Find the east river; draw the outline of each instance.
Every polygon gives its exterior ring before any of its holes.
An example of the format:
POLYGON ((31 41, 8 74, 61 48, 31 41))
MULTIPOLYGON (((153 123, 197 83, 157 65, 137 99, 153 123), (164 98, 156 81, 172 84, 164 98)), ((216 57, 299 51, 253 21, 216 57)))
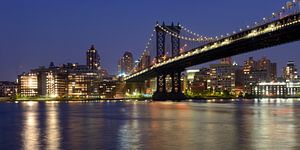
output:
POLYGON ((145 149, 154 150, 167 149, 171 150, 178 149, 204 149, 213 150, 220 149, 224 150, 257 149, 278 149, 282 150, 291 149, 300 149, 300 99, 264 99, 260 100, 246 100, 212 101, 170 102, 160 102, 130 101, 116 102, 112 101, 106 102, 26 102, 12 103, 4 102, 0 103, 0 150, 13 149, 37 150, 40 149, 68 149, 72 150, 81 149, 129 149, 145 149))

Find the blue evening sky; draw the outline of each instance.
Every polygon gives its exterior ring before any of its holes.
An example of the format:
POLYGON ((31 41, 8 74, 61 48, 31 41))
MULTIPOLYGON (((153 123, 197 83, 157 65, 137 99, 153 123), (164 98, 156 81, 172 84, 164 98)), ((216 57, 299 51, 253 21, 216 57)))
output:
MULTIPOLYGON (((50 61, 60 64, 70 62, 78 62, 85 65, 85 53, 92 43, 95 45, 100 54, 103 66, 108 69, 110 74, 116 74, 117 70, 117 62, 125 50, 133 51, 135 59, 143 50, 156 21, 175 22, 179 22, 189 27, 199 33, 214 36, 233 31, 259 20, 264 17, 279 9, 285 4, 286 0, 217 0, 213 1, 191 0, 1 0, 0 7, 0 80, 15 80, 20 73, 39 66, 48 66, 50 61)), ((300 42, 297 42, 285 45, 233 57, 241 64, 248 56, 253 56, 257 59, 263 56, 269 57, 273 61, 278 62, 278 73, 288 60, 295 60, 297 65, 300 65, 300 60, 298 60, 300 42)))

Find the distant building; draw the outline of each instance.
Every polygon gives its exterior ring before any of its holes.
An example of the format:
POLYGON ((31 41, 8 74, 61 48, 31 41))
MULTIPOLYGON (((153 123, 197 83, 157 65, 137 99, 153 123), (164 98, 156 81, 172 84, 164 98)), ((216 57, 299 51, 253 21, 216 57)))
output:
POLYGON ((132 53, 127 51, 126 51, 121 59, 119 60, 118 65, 118 72, 119 76, 124 76, 129 75, 132 71, 134 66, 134 62, 132 53))
POLYGON ((272 63, 270 60, 265 57, 264 57, 259 60, 258 61, 258 70, 265 70, 266 72, 266 79, 264 80, 269 81, 275 81, 277 77, 277 65, 276 63, 272 63))
POLYGON ((12 97, 16 95, 17 91, 17 84, 14 82, 4 81, 0 81, 0 97, 12 97))
POLYGON ((100 71, 100 76, 103 78, 110 76, 109 75, 108 71, 106 69, 102 68, 100 71))
POLYGON ((223 64, 213 64, 211 65, 210 66, 210 78, 207 82, 208 89, 214 91, 224 91, 222 90, 231 91, 235 86, 235 72, 231 65, 223 64))
POLYGON ((222 58, 220 63, 222 64, 226 64, 229 65, 233 64, 232 59, 231 57, 225 57, 227 58, 222 58))
POLYGON ((288 81, 294 81, 298 80, 298 74, 296 66, 294 62, 295 61, 288 61, 287 65, 283 68, 283 78, 288 81))
POLYGON ((195 74, 199 72, 199 69, 187 69, 186 72, 186 81, 187 83, 186 84, 187 88, 186 86, 187 89, 185 90, 191 91, 191 88, 193 87, 191 87, 194 80, 195 74))
POLYGON ((98 70, 102 69, 101 68, 100 61, 100 57, 97 51, 94 46, 93 44, 89 50, 88 48, 88 51, 86 53, 87 65, 89 69, 98 70))
POLYGON ((204 79, 207 83, 207 89, 211 91, 224 91, 233 92, 242 85, 241 80, 242 80, 240 75, 242 71, 241 72, 241 67, 239 66, 234 62, 233 63, 230 57, 221 59, 220 64, 211 64, 210 66, 209 73, 209 77, 208 79, 204 79))
POLYGON ((100 91, 99 94, 100 92, 100 97, 103 98, 115 98, 116 92, 116 87, 118 83, 118 81, 115 77, 109 76, 105 77, 104 77, 100 83, 99 87, 100 91))
POLYGON ((252 86, 251 94, 255 96, 264 97, 294 97, 299 96, 300 88, 300 82, 261 82, 252 86))
POLYGON ((210 76, 210 69, 206 68, 201 68, 198 73, 197 71, 194 76, 193 80, 190 86, 190 91, 194 93, 200 93, 206 90, 207 90, 207 81, 209 80, 210 76))
POLYGON ((250 57, 249 59, 245 61, 243 68, 243 74, 244 88, 246 92, 250 93, 251 91, 251 86, 254 85, 259 82, 267 82, 276 81, 277 79, 277 67, 276 63, 272 63, 270 60, 265 57, 257 61, 254 60, 253 57, 250 57))
POLYGON ((148 67, 149 65, 150 67, 151 61, 150 59, 151 59, 149 54, 148 53, 148 52, 144 54, 138 64, 138 70, 142 70, 148 67))
POLYGON ((186 76, 188 81, 190 82, 194 81, 195 74, 196 75, 199 71, 199 69, 190 69, 186 70, 186 76))
POLYGON ((76 69, 68 71, 67 82, 67 95, 68 97, 87 98, 98 98, 99 96, 99 86, 100 78, 99 73, 95 70, 90 70, 84 66, 82 66, 76 69))

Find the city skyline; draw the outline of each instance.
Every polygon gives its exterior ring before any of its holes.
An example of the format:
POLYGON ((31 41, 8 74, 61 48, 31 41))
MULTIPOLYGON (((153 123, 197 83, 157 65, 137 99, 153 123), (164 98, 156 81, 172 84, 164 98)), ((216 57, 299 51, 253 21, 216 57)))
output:
MULTIPOLYGON (((55 64, 63 64, 69 62, 84 64, 84 54, 92 43, 96 46, 101 58, 103 67, 108 69, 110 74, 117 74, 117 60, 122 56, 124 51, 132 51, 135 60, 141 54, 147 40, 156 21, 175 22, 179 22, 189 26, 197 32, 211 36, 223 34, 232 31, 261 19, 262 17, 269 16, 271 12, 281 8, 285 1, 278 1, 274 2, 269 0, 265 3, 273 3, 270 6, 261 4, 258 0, 248 2, 233 1, 227 2, 219 2, 221 5, 215 5, 215 2, 185 2, 173 1, 172 9, 166 2, 155 1, 133 2, 131 6, 124 2, 102 2, 90 1, 86 3, 78 1, 72 1, 72 3, 55 1, 53 3, 37 2, 28 2, 6 1, 0 7, 4 20, 0 27, 1 32, 0 51, 1 58, 0 65, 1 72, 0 76, 0 80, 15 80, 18 74, 40 66, 46 66, 51 62, 55 62, 55 64), (160 3, 159 7, 154 3, 160 3)), ((240 65, 248 58, 252 56, 258 59, 265 56, 278 63, 278 72, 281 73, 281 69, 289 60, 293 60, 298 67, 299 62, 295 55, 300 44, 298 42, 286 45, 270 48, 233 57, 240 65)))
POLYGON ((300 62, 298 58, 300 43, 300 0, 255 0, 249 1, 231 0, 227 1, 139 0, 124 1, 116 0, 2 0, 0 7, 0 111, 0 150, 31 149, 144 149, 213 149, 300 149, 300 78, 299 74, 300 62))

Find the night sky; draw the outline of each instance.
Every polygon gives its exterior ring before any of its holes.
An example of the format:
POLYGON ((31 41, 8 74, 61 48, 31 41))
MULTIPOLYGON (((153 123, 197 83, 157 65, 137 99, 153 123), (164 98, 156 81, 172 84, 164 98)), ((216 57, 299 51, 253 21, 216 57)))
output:
MULTIPOLYGON (((85 53, 92 43, 94 44, 100 55, 103 66, 108 69, 110 74, 116 74, 117 70, 117 61, 123 54, 125 50, 132 51, 136 57, 141 54, 149 37, 156 21, 175 22, 179 22, 189 27, 198 33, 214 36, 227 33, 253 23, 279 9, 285 4, 286 0, 250 0, 246 1, 242 0, 213 1, 191 0, 0 0, 0 80, 15 80, 20 73, 39 66, 48 66, 51 60, 57 65, 69 62, 77 62, 81 64, 85 64, 85 53)), ((278 73, 288 60, 295 60, 297 65, 300 66, 300 60, 295 58, 299 57, 300 42, 293 43, 233 57, 241 64, 248 56, 253 56, 257 59, 266 56, 278 63, 278 73)))

